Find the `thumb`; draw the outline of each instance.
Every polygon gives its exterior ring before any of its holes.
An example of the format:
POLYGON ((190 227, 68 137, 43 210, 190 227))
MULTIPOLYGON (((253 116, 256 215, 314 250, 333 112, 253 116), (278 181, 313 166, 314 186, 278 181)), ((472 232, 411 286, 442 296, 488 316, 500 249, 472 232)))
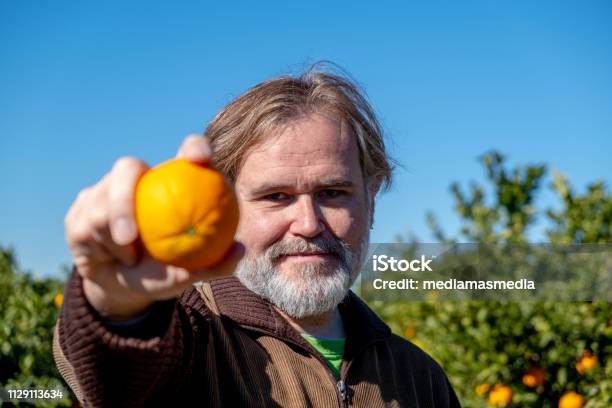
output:
POLYGON ((204 136, 198 135, 190 135, 185 138, 177 154, 177 158, 187 160, 195 163, 204 165, 208 163, 212 154, 212 149, 208 141, 204 136))
POLYGON ((109 207, 110 229, 113 240, 117 245, 126 245, 132 243, 136 238, 138 234, 136 223, 134 217, 134 198, 136 185, 141 176, 148 170, 148 166, 142 161, 134 158, 123 158, 118 160, 111 171, 108 192, 109 207))
POLYGON ((192 272, 191 277, 192 281, 195 281, 209 279, 213 277, 230 276, 235 270, 237 265, 243 257, 245 253, 245 248, 243 244, 235 240, 234 245, 233 245, 223 259, 217 264, 209 268, 192 272))

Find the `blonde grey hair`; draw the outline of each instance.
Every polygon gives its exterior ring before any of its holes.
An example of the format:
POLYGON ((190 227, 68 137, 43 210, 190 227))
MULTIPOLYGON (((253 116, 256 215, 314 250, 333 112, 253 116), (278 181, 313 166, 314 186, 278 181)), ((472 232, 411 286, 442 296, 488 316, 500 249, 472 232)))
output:
POLYGON ((313 113, 322 112, 335 114, 348 124, 358 143, 360 162, 365 183, 372 198, 380 189, 387 190, 392 181, 393 162, 388 156, 385 147, 382 128, 373 109, 360 89, 346 74, 333 73, 323 68, 321 64, 315 64, 298 76, 282 76, 258 84, 234 100, 218 113, 208 126, 205 132, 214 151, 212 165, 224 174, 231 182, 235 182, 243 159, 250 149, 261 142, 277 128, 313 113))

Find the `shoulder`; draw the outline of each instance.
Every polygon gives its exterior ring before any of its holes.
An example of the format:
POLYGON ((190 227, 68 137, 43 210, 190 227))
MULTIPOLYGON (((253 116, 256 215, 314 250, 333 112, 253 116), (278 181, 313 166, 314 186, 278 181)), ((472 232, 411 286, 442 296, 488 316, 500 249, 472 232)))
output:
POLYGON ((417 388, 423 390, 429 390, 424 393, 430 395, 433 406, 450 407, 455 408, 460 406, 457 396, 446 374, 442 368, 435 359, 418 346, 408 340, 394 334, 392 334, 387 342, 395 361, 395 367, 399 370, 398 375, 404 378, 412 378, 417 388))
POLYGON ((416 370, 422 373, 427 373, 434 376, 445 376, 443 369, 430 355, 421 348, 412 342, 392 333, 387 342, 391 352, 396 359, 409 365, 411 369, 416 370))
POLYGON ((186 313, 192 317, 197 317, 199 316, 207 318, 210 316, 210 311, 206 305, 203 299, 201 294, 198 290, 196 284, 195 284, 183 292, 178 296, 177 301, 180 306, 186 313))

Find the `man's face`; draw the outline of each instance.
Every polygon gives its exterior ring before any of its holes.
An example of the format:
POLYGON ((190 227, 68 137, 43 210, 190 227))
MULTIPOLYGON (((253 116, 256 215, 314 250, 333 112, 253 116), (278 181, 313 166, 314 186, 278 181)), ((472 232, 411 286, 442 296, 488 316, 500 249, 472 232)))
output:
POLYGON ((246 246, 246 255, 236 273, 247 286, 296 317, 319 313, 335 306, 344 295, 354 280, 368 239, 371 211, 361 169, 357 144, 355 138, 346 124, 330 116, 314 114, 290 124, 247 153, 235 183, 240 209, 240 221, 237 238, 246 246))

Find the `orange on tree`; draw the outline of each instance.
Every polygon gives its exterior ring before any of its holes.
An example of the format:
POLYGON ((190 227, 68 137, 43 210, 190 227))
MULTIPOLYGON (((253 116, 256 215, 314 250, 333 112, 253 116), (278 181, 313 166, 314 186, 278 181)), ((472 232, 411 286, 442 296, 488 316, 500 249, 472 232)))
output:
POLYGON ((478 396, 485 395, 483 394, 487 393, 490 388, 489 384, 483 383, 476 386, 475 391, 478 396))
POLYGON ((135 195, 135 216, 141 240, 148 253, 157 261, 191 270, 205 269, 214 265, 221 260, 232 246, 239 219, 239 211, 235 194, 221 173, 213 169, 181 159, 176 159, 165 162, 146 172, 137 183, 135 195))
POLYGON ((592 355, 590 351, 584 351, 582 356, 576 364, 576 369, 579 374, 583 374, 588 371, 592 369, 597 363, 597 357, 592 355))
POLYGON ((509 404, 512 400, 512 389, 506 385, 500 384, 496 384, 490 392, 488 398, 488 403, 496 405, 505 406, 509 404))
POLYGON ((570 391, 563 394, 558 403, 558 408, 581 408, 584 404, 584 400, 582 396, 574 391, 570 391))
POLYGON ((536 365, 530 367, 528 371, 523 375, 522 380, 523 384, 528 387, 533 388, 543 385, 545 380, 545 374, 544 370, 540 367, 536 365))
POLYGON ((54 303, 58 309, 59 308, 62 306, 63 302, 63 294, 60 293, 60 294, 55 295, 54 299, 54 303))
POLYGON ((406 328, 404 332, 404 336, 409 339, 414 338, 416 335, 416 331, 413 325, 411 324, 409 324, 406 328))

